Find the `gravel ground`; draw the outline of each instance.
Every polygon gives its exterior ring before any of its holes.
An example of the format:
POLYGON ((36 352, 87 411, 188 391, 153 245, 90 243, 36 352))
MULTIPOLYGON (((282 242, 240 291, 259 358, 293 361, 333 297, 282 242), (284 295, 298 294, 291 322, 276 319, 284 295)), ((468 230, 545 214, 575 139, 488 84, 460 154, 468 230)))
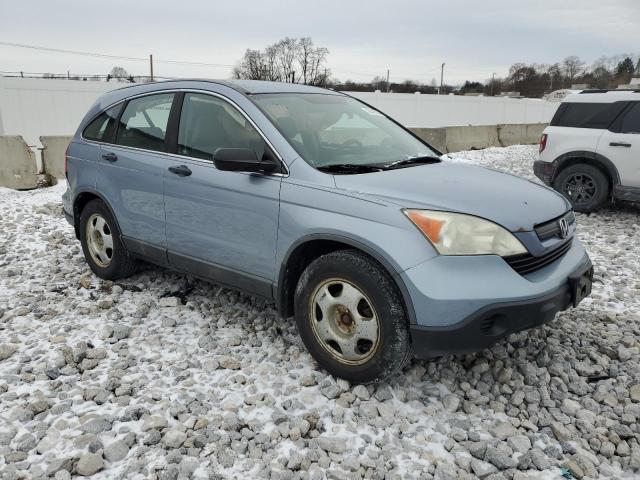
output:
MULTIPOLYGON (((536 478, 628 478, 640 476, 640 313, 639 210, 630 207, 578 216, 579 234, 594 262, 596 270, 593 296, 544 327, 513 336, 478 354, 443 358, 430 362, 414 361, 397 380, 375 386, 352 386, 319 370, 299 340, 294 324, 278 318, 273 303, 153 267, 144 268, 134 277, 114 283, 101 281, 90 273, 71 229, 61 214, 61 185, 31 192, 0 191, 0 477, 4 479, 92 475, 96 478, 174 479, 178 478, 375 479, 536 478)), ((476 163, 530 178, 536 147, 517 146, 454 154, 459 161, 476 163)))

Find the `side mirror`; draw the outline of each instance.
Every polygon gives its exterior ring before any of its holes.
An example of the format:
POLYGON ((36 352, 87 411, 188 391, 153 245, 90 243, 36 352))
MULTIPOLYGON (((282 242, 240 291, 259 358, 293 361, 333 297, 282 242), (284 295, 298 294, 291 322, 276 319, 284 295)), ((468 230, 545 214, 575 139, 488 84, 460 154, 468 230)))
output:
POLYGON ((224 171, 257 172, 263 172, 270 173, 276 171, 278 164, 267 153, 262 160, 258 160, 254 150, 246 148, 218 148, 214 153, 213 159, 215 167, 219 170, 224 171))

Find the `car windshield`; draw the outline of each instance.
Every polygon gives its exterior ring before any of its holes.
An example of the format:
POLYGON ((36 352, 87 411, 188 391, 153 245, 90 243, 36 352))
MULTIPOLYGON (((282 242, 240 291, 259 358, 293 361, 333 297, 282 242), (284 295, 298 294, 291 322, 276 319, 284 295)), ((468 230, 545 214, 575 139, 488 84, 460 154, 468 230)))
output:
MULTIPOLYGON (((260 94, 253 97, 256 103, 276 125, 303 159, 316 168, 324 168, 332 166, 386 165, 405 160, 437 156, 436 152, 379 112, 351 97, 328 94, 278 94, 260 94)), ((403 162, 410 166, 420 162, 403 162)))

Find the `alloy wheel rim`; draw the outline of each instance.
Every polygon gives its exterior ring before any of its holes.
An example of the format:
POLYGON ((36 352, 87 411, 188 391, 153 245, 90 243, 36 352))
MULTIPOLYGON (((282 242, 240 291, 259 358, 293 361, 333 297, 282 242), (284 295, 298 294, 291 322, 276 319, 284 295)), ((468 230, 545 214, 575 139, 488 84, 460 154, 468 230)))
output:
POLYGON ((87 222, 85 232, 88 249, 92 260, 100 267, 105 268, 109 266, 112 260, 114 251, 112 231, 108 223, 102 215, 95 213, 90 216, 87 222))
POLYGON ((589 202, 596 196, 597 190, 597 185, 591 176, 583 173, 575 173, 566 180, 564 187, 564 191, 573 203, 578 204, 584 204, 589 202))
POLYGON ((314 335, 324 350, 339 362, 348 365, 360 365, 366 363, 375 355, 380 343, 380 321, 371 301, 357 286, 341 278, 332 278, 319 284, 311 295, 309 305, 309 317, 314 335))

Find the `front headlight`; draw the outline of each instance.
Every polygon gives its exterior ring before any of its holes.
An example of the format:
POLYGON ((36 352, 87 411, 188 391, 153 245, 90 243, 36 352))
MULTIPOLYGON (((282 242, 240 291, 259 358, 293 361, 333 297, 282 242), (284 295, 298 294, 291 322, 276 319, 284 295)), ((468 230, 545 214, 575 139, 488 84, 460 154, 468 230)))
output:
POLYGON ((503 256, 507 256, 527 253, 526 247, 510 232, 497 224, 481 218, 469 215, 456 213, 426 210, 404 210, 405 214, 412 222, 431 242, 441 255, 474 255, 493 254, 503 256))

